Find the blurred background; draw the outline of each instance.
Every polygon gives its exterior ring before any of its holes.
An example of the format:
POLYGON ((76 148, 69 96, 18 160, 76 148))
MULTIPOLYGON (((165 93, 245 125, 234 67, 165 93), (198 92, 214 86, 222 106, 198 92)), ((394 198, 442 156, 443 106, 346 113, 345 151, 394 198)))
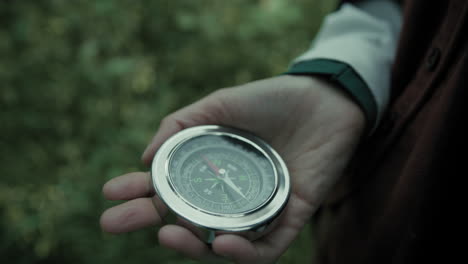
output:
MULTIPOLYGON (((81 0, 13 1, 1 0, 0 5, 0 216, 0 263, 197 263, 158 246, 155 227, 119 236, 104 233, 99 229, 100 212, 117 203, 105 201, 101 193, 102 184, 118 175, 137 170, 147 170, 140 164, 140 155, 165 115, 208 94, 214 90, 280 74, 286 70, 291 60, 307 49, 324 15, 336 8, 336 0, 239 0, 227 1, 205 0, 154 0, 150 1, 114 0, 81 0)), ((308 226, 286 254, 281 258, 280 263, 306 263, 311 257, 310 237, 313 227, 308 226)))

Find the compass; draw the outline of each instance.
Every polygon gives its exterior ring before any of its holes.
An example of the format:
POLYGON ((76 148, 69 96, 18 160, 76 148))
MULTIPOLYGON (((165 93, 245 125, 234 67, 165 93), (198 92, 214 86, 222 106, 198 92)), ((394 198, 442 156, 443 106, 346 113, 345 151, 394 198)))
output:
POLYGON ((274 149, 264 141, 250 133, 232 128, 212 125, 206 125, 185 129, 174 135, 163 144, 155 155, 151 168, 152 182, 158 196, 177 217, 179 223, 187 227, 208 243, 219 233, 239 233, 251 239, 255 239, 267 232, 282 211, 288 200, 290 191, 290 186, 288 170, 284 162, 274 149))

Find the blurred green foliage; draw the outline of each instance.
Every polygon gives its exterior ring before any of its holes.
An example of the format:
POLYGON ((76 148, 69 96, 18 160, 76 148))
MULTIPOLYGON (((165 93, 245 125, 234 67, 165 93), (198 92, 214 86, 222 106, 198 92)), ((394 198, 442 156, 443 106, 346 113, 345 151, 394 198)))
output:
MULTIPOLYGON (((101 211, 115 203, 105 201, 101 194, 101 186, 108 179, 130 171, 145 169, 140 164, 139 157, 163 116, 199 98, 216 89, 278 74, 284 71, 291 60, 307 48, 323 16, 334 8, 336 1, 316 0, 240 0, 226 1, 204 0, 163 0, 143 1, 121 0, 83 0, 13 1, 2 0, 0 4, 0 143, 1 163, 0 202, 0 262, 5 263, 156 263, 194 263, 170 251, 158 247, 155 230, 149 229, 118 236, 103 233, 98 226, 101 211)), ((281 259, 280 263, 303 263, 310 259, 310 240, 308 231, 304 231, 292 247, 281 259)))

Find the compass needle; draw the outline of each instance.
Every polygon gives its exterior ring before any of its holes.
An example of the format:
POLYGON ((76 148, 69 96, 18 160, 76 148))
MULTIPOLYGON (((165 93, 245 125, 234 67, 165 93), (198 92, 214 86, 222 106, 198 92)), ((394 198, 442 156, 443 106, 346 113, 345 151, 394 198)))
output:
POLYGON ((240 195, 245 199, 247 199, 245 195, 241 192, 240 188, 234 184, 234 182, 230 179, 228 175, 228 171, 226 171, 226 175, 222 178, 224 182, 240 195))

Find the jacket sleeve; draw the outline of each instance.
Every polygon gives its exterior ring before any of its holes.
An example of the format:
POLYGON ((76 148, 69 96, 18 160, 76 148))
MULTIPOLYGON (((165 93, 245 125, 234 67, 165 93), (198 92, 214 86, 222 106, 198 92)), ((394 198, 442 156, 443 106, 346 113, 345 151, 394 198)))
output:
POLYGON ((367 0, 365 1, 350 1, 354 4, 345 3, 337 10, 326 17, 320 30, 313 42, 310 49, 293 61, 292 65, 287 73, 292 74, 316 74, 328 76, 345 88, 362 108, 367 118, 371 129, 375 127, 386 108, 389 99, 390 79, 391 67, 395 56, 401 25, 401 10, 399 5, 390 0, 367 0))

